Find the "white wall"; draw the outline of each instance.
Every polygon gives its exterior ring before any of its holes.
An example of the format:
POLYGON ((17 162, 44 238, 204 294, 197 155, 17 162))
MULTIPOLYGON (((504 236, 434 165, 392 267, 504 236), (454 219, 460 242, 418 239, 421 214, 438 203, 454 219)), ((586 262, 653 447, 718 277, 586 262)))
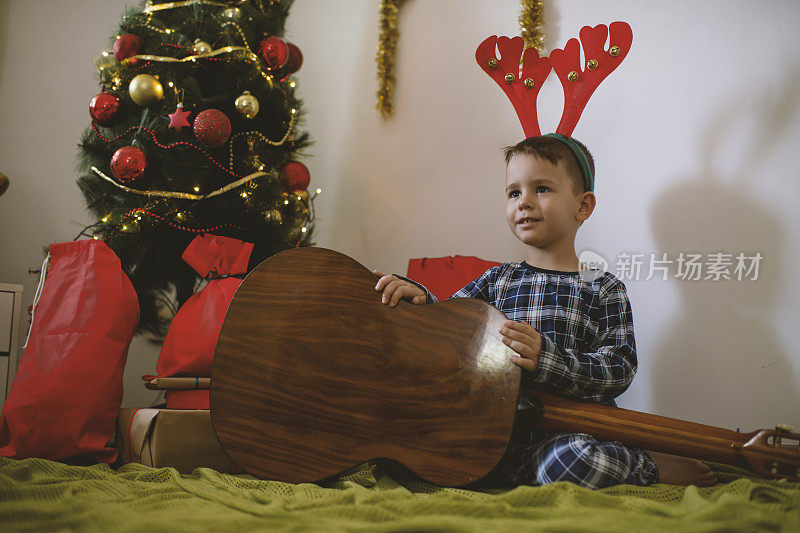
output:
MULTIPOLYGON (((584 25, 626 20, 634 27, 634 47, 624 62, 594 93, 574 134, 588 145, 596 157, 598 209, 579 235, 578 250, 593 249, 608 259, 613 273, 619 253, 761 253, 763 260, 757 281, 626 280, 634 311, 640 366, 634 385, 620 398, 623 407, 745 431, 784 422, 800 427, 800 354, 792 345, 800 311, 800 281, 794 276, 800 252, 800 212, 797 208, 800 131, 800 47, 793 31, 800 16, 800 3, 789 1, 756 2, 723 0, 658 3, 633 1, 547 0, 546 47, 560 47, 584 25)), ((498 88, 474 63, 474 47, 489 34, 516 35, 518 0, 408 0, 401 9, 394 119, 383 121, 375 108, 375 47, 377 36, 378 0, 297 0, 287 27, 287 38, 302 48, 305 63, 296 78, 308 111, 306 125, 316 142, 310 151, 311 187, 324 189, 317 199, 316 244, 349 254, 370 268, 404 273, 409 258, 462 254, 503 261, 522 260, 522 249, 504 222, 502 146, 522 140, 522 132, 512 108, 498 88)), ((88 218, 75 181, 74 158, 89 99, 96 91, 91 60, 105 45, 127 2, 94 0, 77 3, 9 0, 0 4, 0 171, 12 178, 12 188, 0 200, 0 282, 24 283, 29 303, 37 280, 25 272, 40 263, 42 245, 72 238, 88 218)), ((139 385, 138 375, 152 371, 158 347, 137 338, 131 352, 126 377, 126 405, 141 405, 156 399, 139 385)), ((563 108, 560 84, 552 73, 538 100, 542 130, 554 130, 563 108)))

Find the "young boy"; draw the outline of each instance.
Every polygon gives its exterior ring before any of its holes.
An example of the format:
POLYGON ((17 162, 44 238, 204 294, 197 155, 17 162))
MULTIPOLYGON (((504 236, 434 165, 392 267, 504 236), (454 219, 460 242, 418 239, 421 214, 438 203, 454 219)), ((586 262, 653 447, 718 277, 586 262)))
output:
MULTIPOLYGON (((512 361, 523 369, 522 386, 575 398, 616 406, 614 399, 629 387, 637 367, 632 315, 624 284, 608 272, 589 276, 581 275, 574 244, 578 227, 592 215, 596 200, 593 190, 594 165, 589 151, 579 142, 554 134, 529 138, 506 150, 506 219, 513 234, 525 245, 526 257, 522 263, 509 262, 490 269, 451 297, 481 298, 504 312, 509 319, 499 331, 505 344, 513 350, 512 361)), ((556 481, 568 481, 594 489, 623 483, 641 485, 656 483, 711 485, 718 481, 709 467, 700 461, 628 447, 618 442, 601 442, 586 434, 549 433, 516 424, 507 451, 488 478, 505 483, 538 485, 556 481)), ((425 287, 402 276, 374 272, 381 277, 374 289, 383 291, 382 302, 394 307, 402 298, 415 304, 436 303, 436 299, 425 287)))

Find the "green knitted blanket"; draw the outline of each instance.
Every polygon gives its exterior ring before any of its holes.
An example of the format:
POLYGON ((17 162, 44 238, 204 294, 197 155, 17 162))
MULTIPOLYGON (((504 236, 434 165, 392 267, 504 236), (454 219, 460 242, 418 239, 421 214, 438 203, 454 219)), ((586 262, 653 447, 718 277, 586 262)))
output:
POLYGON ((712 463, 722 483, 708 489, 657 484, 646 488, 627 485, 592 491, 563 481, 540 487, 521 486, 510 490, 490 489, 476 491, 438 487, 419 480, 385 464, 367 463, 322 485, 257 480, 249 475, 227 475, 201 467, 189 475, 181 475, 171 468, 152 468, 130 463, 115 470, 107 465, 77 467, 40 459, 15 460, 0 458, 0 531, 233 531, 411 531, 415 532, 554 531, 574 532, 591 531, 800 531, 800 484, 771 481, 747 477, 749 472, 712 463))

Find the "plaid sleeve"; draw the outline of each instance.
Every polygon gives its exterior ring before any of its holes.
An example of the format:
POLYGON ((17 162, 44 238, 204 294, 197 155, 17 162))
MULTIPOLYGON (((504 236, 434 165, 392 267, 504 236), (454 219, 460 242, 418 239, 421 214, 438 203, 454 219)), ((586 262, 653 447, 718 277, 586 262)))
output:
POLYGON ((539 367, 535 372, 525 372, 528 383, 544 384, 572 397, 599 402, 609 402, 626 390, 634 377, 637 367, 637 361, 631 308, 624 284, 615 279, 605 292, 600 294, 601 304, 601 317, 599 323, 598 334, 592 352, 584 353, 559 347, 547 335, 542 335, 542 346, 539 367))
MULTIPOLYGON (((487 270, 480 276, 452 295, 449 299, 456 298, 477 298, 491 303, 490 290, 494 267, 487 270)), ((419 287, 425 291, 427 296, 426 304, 435 303, 439 300, 423 285, 406 277, 397 274, 393 274, 397 277, 419 287)))

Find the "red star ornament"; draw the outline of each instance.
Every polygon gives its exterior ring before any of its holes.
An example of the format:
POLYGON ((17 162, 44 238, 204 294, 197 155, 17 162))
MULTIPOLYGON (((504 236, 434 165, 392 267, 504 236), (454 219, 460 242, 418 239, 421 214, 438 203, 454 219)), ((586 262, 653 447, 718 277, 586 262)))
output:
POLYGON ((186 127, 190 126, 190 125, 187 119, 191 113, 183 111, 182 105, 178 104, 175 112, 168 115, 170 119, 170 123, 168 127, 176 129, 179 133, 181 127, 187 126, 186 127))

